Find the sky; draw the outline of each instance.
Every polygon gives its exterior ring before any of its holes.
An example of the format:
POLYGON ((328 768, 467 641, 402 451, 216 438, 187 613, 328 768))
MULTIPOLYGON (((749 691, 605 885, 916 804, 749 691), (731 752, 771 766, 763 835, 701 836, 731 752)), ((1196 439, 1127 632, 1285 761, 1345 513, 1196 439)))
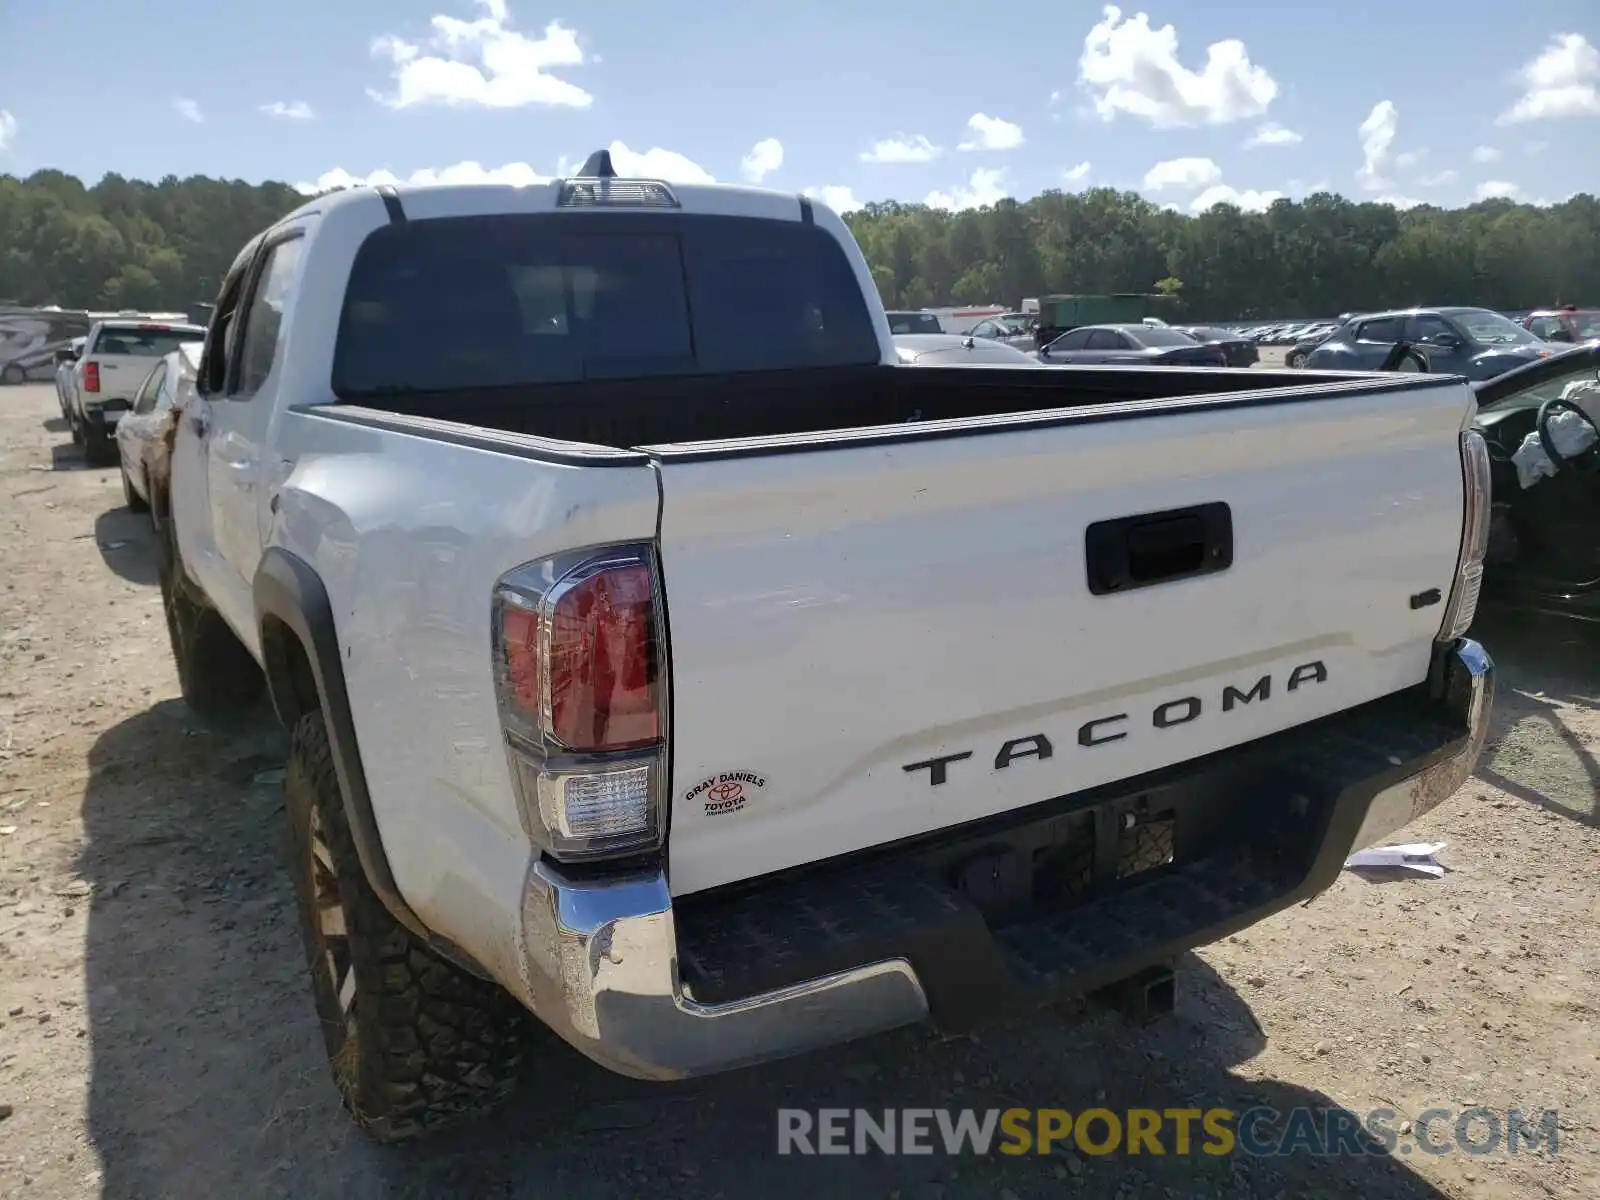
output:
POLYGON ((686 182, 715 178, 807 192, 842 211, 888 199, 960 209, 1054 189, 1115 186, 1189 213, 1225 200, 1252 210, 1322 189, 1406 207, 1425 202, 1451 208, 1494 196, 1544 204, 1600 189, 1600 0, 1462 0, 1439 7, 1352 0, 1331 9, 1237 0, 1156 0, 1123 8, 1074 0, 1016 0, 992 7, 895 0, 815 0, 791 6, 706 0, 691 6, 620 0, 584 7, 553 0, 241 0, 230 3, 7 0, 0 12, 0 174, 58 168, 93 182, 107 172, 147 179, 194 174, 287 182, 309 191, 361 182, 537 181, 575 169, 593 149, 610 147, 618 171, 686 182))

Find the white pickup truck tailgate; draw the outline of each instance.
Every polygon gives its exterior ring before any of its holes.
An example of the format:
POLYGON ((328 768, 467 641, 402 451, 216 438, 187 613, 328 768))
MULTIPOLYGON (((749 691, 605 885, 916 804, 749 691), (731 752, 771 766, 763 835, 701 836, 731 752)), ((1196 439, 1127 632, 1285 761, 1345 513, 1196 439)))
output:
POLYGON ((1107 410, 904 440, 656 447, 663 485, 661 548, 671 656, 672 805, 668 855, 673 892, 684 894, 988 816, 1182 762, 1386 695, 1423 680, 1442 615, 1457 561, 1464 494, 1458 436, 1472 404, 1465 387, 1441 380, 1431 386, 1282 399, 1246 396, 1132 419, 1107 410), (1221 502, 1231 512, 1233 557, 1227 569, 1105 595, 1090 592, 1085 531, 1095 522, 1221 502))

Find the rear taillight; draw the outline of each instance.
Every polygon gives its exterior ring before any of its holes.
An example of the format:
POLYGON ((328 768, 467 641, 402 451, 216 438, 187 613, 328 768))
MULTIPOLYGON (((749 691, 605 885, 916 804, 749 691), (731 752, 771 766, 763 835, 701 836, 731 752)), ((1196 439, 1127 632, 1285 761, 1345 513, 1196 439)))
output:
POLYGON ((100 388, 99 365, 92 361, 85 364, 83 377, 84 381, 84 391, 89 392, 98 392, 100 388))
POLYGON ((1484 436, 1475 429, 1461 433, 1460 447, 1464 486, 1464 506, 1461 544, 1456 575, 1438 636, 1438 640, 1447 642, 1463 636, 1472 625, 1479 601, 1490 526, 1490 461, 1484 436))
POLYGON ((650 547, 631 545, 527 564, 507 574, 497 583, 493 600, 494 649, 499 710, 525 827, 551 856, 567 861, 631 854, 658 848, 663 834, 666 712, 664 634, 654 557, 650 547))

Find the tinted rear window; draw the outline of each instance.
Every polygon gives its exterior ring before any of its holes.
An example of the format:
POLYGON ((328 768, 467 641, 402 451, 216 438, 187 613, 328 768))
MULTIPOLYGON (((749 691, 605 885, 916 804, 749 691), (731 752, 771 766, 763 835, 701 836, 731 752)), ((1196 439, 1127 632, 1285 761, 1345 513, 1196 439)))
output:
POLYGON ((683 215, 543 214, 435 219, 385 227, 367 238, 352 266, 335 354, 333 388, 341 396, 396 390, 448 390, 670 375, 809 368, 877 363, 880 353, 873 324, 848 260, 830 234, 797 222, 683 215))
POLYGON ((929 313, 892 311, 887 314, 892 334, 937 334, 945 332, 936 315, 929 313))
POLYGON ((182 343, 204 339, 204 331, 197 329, 152 329, 108 328, 102 330, 93 349, 95 355, 125 355, 150 358, 161 358, 177 349, 182 343))

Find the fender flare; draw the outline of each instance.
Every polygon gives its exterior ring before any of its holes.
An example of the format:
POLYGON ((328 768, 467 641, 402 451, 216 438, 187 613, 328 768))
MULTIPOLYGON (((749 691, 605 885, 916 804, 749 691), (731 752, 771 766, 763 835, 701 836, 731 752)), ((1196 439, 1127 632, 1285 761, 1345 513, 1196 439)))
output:
POLYGON ((392 917, 433 950, 481 978, 490 979, 488 972, 461 948, 427 928, 400 893, 384 850, 360 756, 331 602, 319 575, 306 561, 280 547, 269 547, 262 556, 252 586, 264 671, 273 707, 284 727, 292 729, 299 717, 316 706, 323 713, 348 825, 366 880, 392 917), (310 679, 297 670, 288 645, 271 624, 279 621, 304 649, 310 679))

